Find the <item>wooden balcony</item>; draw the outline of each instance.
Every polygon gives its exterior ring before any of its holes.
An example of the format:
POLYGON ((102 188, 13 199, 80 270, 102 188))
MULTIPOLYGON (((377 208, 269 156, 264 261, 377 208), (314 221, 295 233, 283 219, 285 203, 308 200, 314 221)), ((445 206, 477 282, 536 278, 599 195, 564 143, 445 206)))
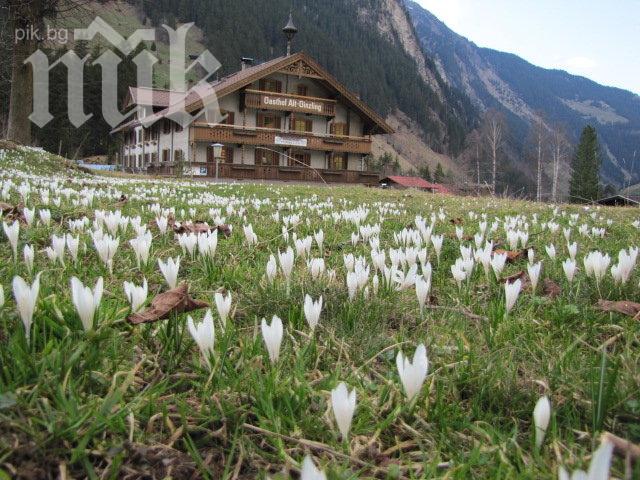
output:
POLYGON ((191 127, 195 130, 193 140, 202 142, 245 145, 278 146, 292 146, 309 150, 356 153, 367 155, 371 153, 371 139, 366 137, 358 137, 327 135, 293 131, 286 132, 274 129, 244 127, 236 125, 225 125, 217 124, 213 125, 196 123, 191 127))
MULTIPOLYGON (((300 167, 260 165, 249 165, 220 163, 217 174, 219 179, 254 180, 333 183, 356 184, 362 184, 372 186, 378 186, 379 175, 374 172, 365 171, 343 170, 312 169, 308 167, 300 167)), ((175 175, 174 167, 167 165, 150 165, 147 169, 147 173, 155 175, 175 175)), ((193 178, 216 178, 216 167, 215 162, 193 164, 193 166, 206 171, 206 175, 198 175, 193 178)), ((185 177, 191 177, 187 173, 185 177)))
POLYGON ((253 90, 245 90, 245 106, 248 108, 297 112, 334 117, 336 101, 334 100, 316 97, 303 96, 291 94, 253 90))

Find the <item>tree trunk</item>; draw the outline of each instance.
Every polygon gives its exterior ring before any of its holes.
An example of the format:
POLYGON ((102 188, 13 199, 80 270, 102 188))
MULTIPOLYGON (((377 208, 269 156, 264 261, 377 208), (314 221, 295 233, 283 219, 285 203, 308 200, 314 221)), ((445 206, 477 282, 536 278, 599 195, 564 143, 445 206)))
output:
MULTIPOLYGON (((29 117, 32 112, 33 94, 33 74, 31 65, 23 63, 37 48, 37 44, 36 40, 32 38, 27 38, 14 44, 11 79, 11 89, 9 103, 9 108, 7 138, 15 142, 27 145, 31 144, 31 123, 29 117)), ((19 28, 29 28, 20 26, 19 28)))
POLYGON ((492 195, 495 196, 496 192, 496 184, 497 164, 497 146, 495 142, 495 140, 492 145, 492 195))
POLYGON ((537 202, 541 202, 542 196, 541 188, 542 174, 542 140, 540 136, 538 138, 537 167, 537 192, 536 199, 537 197, 537 202))

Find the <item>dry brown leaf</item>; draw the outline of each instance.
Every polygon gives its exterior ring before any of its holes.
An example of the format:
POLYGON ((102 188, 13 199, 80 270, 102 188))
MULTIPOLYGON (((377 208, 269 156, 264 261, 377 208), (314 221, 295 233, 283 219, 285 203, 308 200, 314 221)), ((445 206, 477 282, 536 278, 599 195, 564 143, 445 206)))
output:
POLYGON ((562 292, 561 288, 554 280, 547 278, 543 282, 543 294, 551 299, 557 298, 562 292))
POLYGON ((152 301, 151 306, 142 312, 129 315, 126 320, 135 325, 138 324, 155 322, 167 318, 173 313, 182 313, 208 307, 209 306, 206 302, 192 299, 188 293, 188 287, 186 283, 182 283, 176 288, 160 294, 155 297, 152 301))
POLYGON ((460 217, 456 217, 458 218, 454 218, 450 219, 450 223, 453 225, 462 225, 464 222, 462 218, 460 217))
POLYGON ((494 253, 499 254, 506 254, 507 256, 507 263, 513 263, 525 257, 526 253, 526 250, 521 250, 513 251, 501 249, 494 249, 494 253))
POLYGON ((635 444, 627 440, 617 436, 609 432, 604 432, 601 436, 601 442, 607 442, 605 441, 611 442, 614 446, 614 453, 625 459, 628 455, 632 460, 636 462, 640 460, 640 445, 635 444))
POLYGON ((618 301, 602 300, 602 299, 598 301, 596 308, 604 312, 614 312, 629 316, 634 318, 640 316, 640 303, 633 302, 629 301, 618 301))

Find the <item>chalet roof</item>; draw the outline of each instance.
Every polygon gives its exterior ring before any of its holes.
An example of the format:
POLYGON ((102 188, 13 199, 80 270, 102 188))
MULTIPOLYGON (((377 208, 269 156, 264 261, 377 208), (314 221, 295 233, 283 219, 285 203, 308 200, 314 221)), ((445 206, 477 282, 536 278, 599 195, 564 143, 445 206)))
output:
POLYGON ((414 188, 431 190, 440 193, 451 193, 449 189, 443 185, 429 182, 420 177, 400 176, 389 176, 379 181, 382 183, 394 183, 407 188, 414 188))
MULTIPOLYGON (((206 86, 208 88, 213 87, 216 98, 221 98, 232 93, 284 68, 300 62, 307 65, 321 81, 325 82, 339 94, 343 103, 360 112, 362 116, 366 119, 383 133, 393 133, 393 129, 386 123, 384 119, 349 90, 304 52, 299 52, 288 56, 279 57, 258 65, 248 67, 206 86)), ((168 101, 170 91, 164 90, 157 90, 158 95, 151 98, 158 101, 157 106, 166 106, 164 110, 155 114, 151 117, 147 117, 147 121, 153 122, 167 116, 171 111, 168 101)), ((193 112, 203 107, 203 100, 197 92, 191 91, 185 102, 187 112, 193 112)), ((130 91, 131 99, 141 98, 141 91, 130 91)), ((123 126, 114 129, 112 133, 121 130, 123 126)), ((179 97, 177 103, 182 103, 179 97)))
POLYGON ((597 200, 598 204, 606 206, 640 206, 640 197, 634 196, 627 196, 619 194, 597 200))

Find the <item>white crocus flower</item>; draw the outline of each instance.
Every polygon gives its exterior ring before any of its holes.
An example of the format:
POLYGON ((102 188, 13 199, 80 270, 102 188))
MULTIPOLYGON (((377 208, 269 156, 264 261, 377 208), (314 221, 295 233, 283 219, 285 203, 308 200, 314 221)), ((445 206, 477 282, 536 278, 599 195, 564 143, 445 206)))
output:
POLYGON ((17 220, 10 225, 3 221, 3 228, 4 232, 8 239, 12 249, 14 261, 17 260, 17 249, 18 245, 20 225, 17 220))
POLYGON ((533 413, 535 429, 535 441, 536 449, 539 449, 543 442, 548 428, 551 414, 551 405, 548 397, 544 396, 537 401, 533 413))
POLYGON ((159 217, 156 217, 156 224, 160 233, 164 235, 167 231, 168 223, 168 218, 163 216, 159 217))
POLYGON ((227 320, 230 314, 232 305, 232 295, 230 291, 225 298, 221 292, 215 292, 214 298, 218 314, 220 318, 223 331, 226 327, 227 320))
POLYGON ((331 395, 332 406, 335 419, 343 439, 347 439, 356 407, 356 392, 355 388, 349 393, 345 383, 341 382, 336 388, 332 390, 331 395))
POLYGON ((571 243, 573 244, 568 244, 567 247, 568 252, 571 259, 574 260, 576 259, 577 252, 578 246, 576 242, 571 243))
POLYGON ((0 308, 2 308, 3 307, 5 302, 4 289, 2 285, 0 283, 0 308))
POLYGON ((93 291, 90 287, 85 287, 79 279, 75 276, 71 278, 71 286, 72 300, 74 305, 83 325, 85 331, 90 331, 93 327, 93 322, 95 314, 100 304, 103 292, 103 277, 98 278, 93 291))
POLYGON ((521 291, 522 283, 520 279, 516 279, 513 283, 505 282, 505 294, 506 302, 505 306, 507 314, 513 309, 521 291))
POLYGON ((318 248, 321 254, 322 254, 323 251, 324 233, 322 229, 318 230, 320 231, 315 232, 314 237, 315 240, 318 246, 318 248))
POLYGON ((491 260, 491 265, 495 275, 498 279, 503 270, 506 263, 507 257, 506 253, 499 254, 495 253, 494 254, 491 260))
POLYGON ((51 215, 50 210, 46 209, 40 209, 39 212, 40 219, 42 223, 46 226, 49 226, 51 219, 51 215))
POLYGON ((416 277, 415 285, 416 293, 420 309, 421 315, 425 305, 429 294, 430 286, 430 282, 424 280, 421 276, 416 277))
POLYGON ((38 273, 35 279, 31 285, 29 285, 19 276, 14 277, 13 282, 13 292, 15 301, 22 321, 25 329, 25 333, 28 343, 30 338, 30 331, 40 286, 40 277, 41 273, 38 273))
POLYGON ((148 261, 150 248, 152 243, 152 238, 151 233, 148 231, 144 234, 130 240, 129 242, 131 246, 134 251, 136 257, 137 267, 139 268, 144 265, 146 265, 148 261))
POLYGON ((189 331, 198 346, 205 361, 208 367, 211 368, 210 357, 214 352, 215 338, 215 329, 211 310, 208 309, 202 322, 196 326, 194 323, 193 318, 189 315, 187 319, 187 323, 189 331))
POLYGON ((283 335, 283 325, 281 319, 274 315, 269 326, 263 317, 261 324, 261 329, 264 342, 268 352, 271 363, 274 364, 278 361, 283 335))
POLYGON ((169 287, 172 289, 176 288, 177 284, 179 268, 180 268, 180 257, 178 256, 175 260, 172 258, 167 259, 166 263, 164 263, 158 258, 158 264, 161 271, 169 287))
POLYGON ((536 288, 538 284, 541 272, 542 262, 539 262, 535 264, 531 264, 527 265, 527 269, 529 277, 531 282, 532 290, 535 293, 536 288))
POLYGON ((274 255, 270 255, 270 257, 267 263, 266 268, 266 277, 269 283, 273 283, 277 274, 277 263, 276 259, 274 255))
POLYGON ((562 267, 566 277, 569 283, 572 283, 575 276, 576 268, 576 261, 569 258, 562 263, 562 267))
POLYGON ((592 456, 588 472, 576 469, 570 477, 568 472, 561 466, 559 467, 558 476, 558 480, 609 480, 609 473, 612 455, 614 448, 613 444, 608 441, 604 441, 592 456))
POLYGON ((134 283, 125 281, 123 284, 125 295, 131 306, 131 311, 134 313, 138 312, 144 304, 147 298, 148 294, 148 284, 146 278, 144 278, 142 286, 136 286, 134 283))
POLYGON ((70 234, 66 234, 66 245, 69 252, 74 262, 77 261, 80 239, 79 235, 75 237, 70 234))
POLYGON ((307 294, 304 301, 304 307, 303 307, 305 318, 308 324, 312 331, 314 331, 318 324, 322 308, 323 300, 321 295, 317 301, 315 301, 307 294))
POLYGON ((315 465, 310 456, 306 456, 303 463, 300 476, 300 480, 326 480, 326 475, 319 469, 315 465))
POLYGON ((33 270, 34 260, 35 253, 33 247, 28 244, 24 246, 23 251, 24 261, 27 268, 29 274, 31 274, 33 270))
POLYGON ((594 276, 597 285, 599 285, 606 273, 610 264, 611 260, 610 256, 599 251, 592 251, 584 258, 583 262, 585 269, 585 273, 589 276, 594 276))
POLYGON ((554 260, 556 257, 556 250, 555 245, 551 244, 545 247, 546 252, 550 259, 554 260))
POLYGON ((416 348, 412 362, 402 354, 400 350, 396 358, 396 363, 402 385, 403 385, 407 399, 410 401, 418 394, 427 375, 428 369, 428 361, 425 344, 421 344, 416 348))
POLYGON ((290 282, 294 264, 294 253, 291 247, 288 247, 285 252, 278 252, 279 260, 281 269, 288 285, 290 282))
POLYGON ((431 237, 431 241, 433 245, 435 250, 438 263, 440 262, 440 257, 444 238, 443 235, 435 236, 437 235, 432 235, 431 237))

